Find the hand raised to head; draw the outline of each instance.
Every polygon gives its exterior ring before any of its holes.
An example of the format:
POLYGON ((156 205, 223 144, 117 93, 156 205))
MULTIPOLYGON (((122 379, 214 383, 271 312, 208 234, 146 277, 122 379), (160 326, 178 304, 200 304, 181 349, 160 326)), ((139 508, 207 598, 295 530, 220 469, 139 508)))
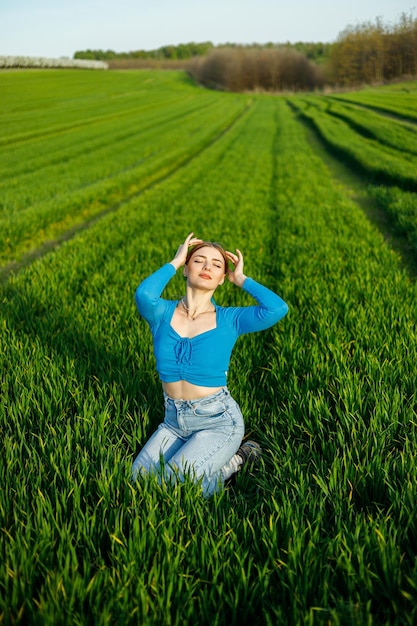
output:
POLYGON ((243 272, 244 263, 242 254, 240 250, 236 249, 237 255, 229 251, 226 251, 226 255, 228 259, 233 263, 234 269, 228 269, 228 277, 229 281, 240 287, 244 284, 243 283, 247 277, 243 272))
POLYGON ((178 269, 185 264, 186 258, 188 253, 189 247, 197 244, 202 242, 203 240, 193 237, 194 232, 191 232, 186 238, 184 242, 180 244, 178 248, 174 258, 170 263, 177 269, 178 269))

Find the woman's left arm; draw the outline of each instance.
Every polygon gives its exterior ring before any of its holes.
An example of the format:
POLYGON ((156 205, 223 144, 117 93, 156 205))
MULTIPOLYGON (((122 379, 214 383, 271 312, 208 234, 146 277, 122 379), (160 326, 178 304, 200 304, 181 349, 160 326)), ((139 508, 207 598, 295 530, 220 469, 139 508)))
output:
POLYGON ((275 324, 287 314, 288 310, 288 306, 284 300, 271 290, 252 279, 244 274, 243 269, 244 264, 242 253, 237 248, 236 255, 228 251, 226 253, 229 259, 234 264, 234 269, 228 269, 228 277, 230 281, 237 286, 242 288, 254 298, 258 302, 257 306, 242 307, 239 312, 238 319, 239 330, 241 334, 255 331, 264 330, 275 324))

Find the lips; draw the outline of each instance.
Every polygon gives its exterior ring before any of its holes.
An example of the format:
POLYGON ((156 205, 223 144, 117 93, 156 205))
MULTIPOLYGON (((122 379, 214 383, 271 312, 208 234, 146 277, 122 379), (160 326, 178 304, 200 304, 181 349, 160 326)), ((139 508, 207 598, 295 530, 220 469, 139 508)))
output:
POLYGON ((198 275, 200 276, 200 277, 204 279, 211 279, 211 276, 207 274, 202 273, 198 275))

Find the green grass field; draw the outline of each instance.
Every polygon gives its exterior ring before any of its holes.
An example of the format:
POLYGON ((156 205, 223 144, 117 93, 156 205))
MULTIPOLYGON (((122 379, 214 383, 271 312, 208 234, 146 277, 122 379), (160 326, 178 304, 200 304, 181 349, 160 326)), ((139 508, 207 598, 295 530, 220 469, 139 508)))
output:
MULTIPOLYGON (((182 72, 144 72, 32 71, 0 72, 2 134, 0 139, 1 455, 0 529, 1 533, 0 624, 60 625, 229 626, 234 624, 279 625, 413 625, 417 619, 417 374, 417 321, 416 83, 337 96, 282 97, 209 92, 193 85, 182 72), (262 466, 252 474, 244 472, 223 492, 207 500, 191 482, 166 489, 151 479, 132 484, 128 478, 134 456, 162 418, 162 393, 154 364, 150 332, 136 310, 133 297, 137 283, 171 257, 189 231, 243 251, 247 273, 278 292, 290 305, 288 317, 267 332, 241 337, 235 348, 228 385, 245 415, 247 434, 259 441, 265 450, 262 466)), ((220 304, 246 304, 248 296, 229 284, 216 294, 220 304)), ((166 289, 167 297, 177 297, 185 287, 179 272, 166 289)))

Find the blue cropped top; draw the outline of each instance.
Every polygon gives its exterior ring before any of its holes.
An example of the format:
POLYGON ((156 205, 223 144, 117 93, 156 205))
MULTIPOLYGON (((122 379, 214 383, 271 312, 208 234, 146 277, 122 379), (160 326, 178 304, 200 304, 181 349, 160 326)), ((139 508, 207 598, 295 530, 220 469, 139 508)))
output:
POLYGON ((161 295, 166 285, 176 272, 173 264, 167 263, 141 283, 134 294, 139 312, 148 323, 153 337, 156 365, 161 381, 168 383, 183 380, 195 385, 209 387, 226 386, 229 363, 233 347, 238 337, 245 333, 264 330, 270 327, 287 314, 288 305, 275 293, 248 277, 243 284, 243 289, 257 301, 257 306, 233 307, 223 307, 216 304, 216 327, 192 338, 182 337, 171 327, 171 319, 179 301, 162 299, 161 295))

